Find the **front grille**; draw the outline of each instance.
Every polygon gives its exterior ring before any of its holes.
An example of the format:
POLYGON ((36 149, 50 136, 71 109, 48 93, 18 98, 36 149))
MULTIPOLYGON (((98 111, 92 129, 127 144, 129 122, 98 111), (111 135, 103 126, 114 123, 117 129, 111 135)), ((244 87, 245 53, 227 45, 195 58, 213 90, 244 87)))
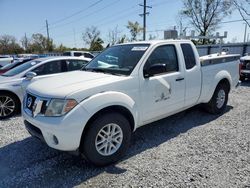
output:
POLYGON ((33 95, 29 93, 27 93, 27 94, 24 101, 24 107, 26 112, 32 116, 40 115, 44 115, 47 109, 49 101, 51 100, 44 98, 43 98, 36 96, 33 95))
POLYGON ((242 61, 242 69, 249 70, 250 70, 250 61, 242 61))
POLYGON ((36 98, 37 97, 30 95, 32 94, 27 94, 26 100, 26 104, 25 105, 28 109, 32 111, 36 98))

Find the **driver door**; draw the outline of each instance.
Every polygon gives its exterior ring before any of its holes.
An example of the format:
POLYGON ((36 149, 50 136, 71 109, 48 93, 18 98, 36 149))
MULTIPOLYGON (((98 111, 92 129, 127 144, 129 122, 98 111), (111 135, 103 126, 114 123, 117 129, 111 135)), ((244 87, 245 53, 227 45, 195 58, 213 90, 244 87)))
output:
POLYGON ((161 64, 166 66, 166 70, 158 74, 152 75, 148 78, 143 77, 140 84, 141 88, 142 109, 142 113, 141 115, 143 124, 149 123, 167 116, 179 110, 184 107, 185 85, 184 77, 181 65, 178 60, 178 58, 175 45, 163 45, 154 49, 145 64, 143 68, 144 71, 149 69, 152 65, 161 64))

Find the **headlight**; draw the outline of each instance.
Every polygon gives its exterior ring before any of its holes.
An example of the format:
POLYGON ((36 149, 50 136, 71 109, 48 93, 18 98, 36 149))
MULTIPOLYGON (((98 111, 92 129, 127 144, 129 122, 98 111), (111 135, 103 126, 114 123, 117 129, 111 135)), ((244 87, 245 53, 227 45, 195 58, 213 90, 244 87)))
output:
POLYGON ((73 109, 78 103, 73 99, 63 100, 65 99, 52 99, 49 104, 46 110, 45 115, 46 116, 62 116, 64 115, 73 109))

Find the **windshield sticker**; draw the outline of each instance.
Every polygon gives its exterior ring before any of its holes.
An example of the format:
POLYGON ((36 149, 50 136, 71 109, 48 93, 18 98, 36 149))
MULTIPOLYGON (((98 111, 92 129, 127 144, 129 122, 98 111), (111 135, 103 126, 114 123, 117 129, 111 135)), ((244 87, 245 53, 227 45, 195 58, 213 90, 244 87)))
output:
POLYGON ((148 47, 142 46, 138 46, 140 47, 134 47, 130 50, 133 51, 143 51, 147 50, 148 47))
POLYGON ((36 65, 36 62, 31 62, 32 67, 34 65, 36 65))

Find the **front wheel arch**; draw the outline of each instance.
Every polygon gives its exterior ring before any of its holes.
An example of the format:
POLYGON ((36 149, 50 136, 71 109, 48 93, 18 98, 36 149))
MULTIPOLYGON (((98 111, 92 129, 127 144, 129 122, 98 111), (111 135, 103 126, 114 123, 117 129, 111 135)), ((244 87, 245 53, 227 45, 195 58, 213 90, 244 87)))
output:
POLYGON ((87 129, 85 129, 81 139, 81 144, 79 150, 81 155, 86 159, 91 162, 95 165, 100 166, 105 166, 115 162, 119 161, 126 152, 129 146, 132 132, 130 123, 127 117, 123 114, 119 112, 115 111, 103 110, 100 115, 94 116, 92 123, 91 120, 88 125, 87 129), (110 144, 111 142, 114 148, 114 145, 117 141, 115 137, 114 139, 112 133, 113 128, 104 130, 106 126, 114 126, 114 125, 120 128, 122 134, 120 142, 117 147, 115 151, 111 152, 111 148, 110 144), (109 131, 107 130, 111 131, 110 134, 104 133, 104 131, 109 131), (99 138, 103 138, 98 141, 98 137, 101 133, 103 134, 99 138), (106 148, 102 153, 101 151, 105 146, 106 144, 106 148), (103 146, 98 147, 97 145, 102 144, 103 142, 103 146))
POLYGON ((79 148, 81 148, 82 143, 84 139, 83 139, 90 126, 95 119, 100 116, 108 113, 117 112, 126 117, 128 119, 132 132, 135 128, 135 121, 133 116, 131 112, 125 107, 117 105, 113 105, 115 106, 110 106, 102 109, 95 113, 88 121, 82 132, 81 141, 80 139, 80 144, 79 148))

